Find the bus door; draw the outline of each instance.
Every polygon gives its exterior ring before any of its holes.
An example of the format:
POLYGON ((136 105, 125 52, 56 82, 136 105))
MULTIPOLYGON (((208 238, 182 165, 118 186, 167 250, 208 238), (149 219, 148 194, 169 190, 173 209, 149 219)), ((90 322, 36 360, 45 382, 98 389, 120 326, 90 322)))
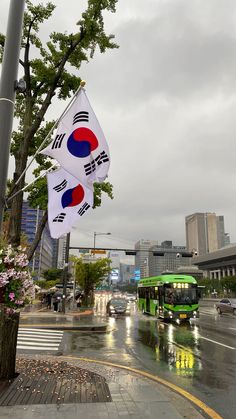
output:
POLYGON ((163 311, 164 301, 164 288, 163 286, 159 286, 158 289, 158 293, 159 309, 159 313, 160 315, 163 314, 164 310, 163 311))
POLYGON ((150 288, 146 288, 145 293, 146 291, 146 297, 145 295, 146 299, 146 312, 150 313, 150 288))

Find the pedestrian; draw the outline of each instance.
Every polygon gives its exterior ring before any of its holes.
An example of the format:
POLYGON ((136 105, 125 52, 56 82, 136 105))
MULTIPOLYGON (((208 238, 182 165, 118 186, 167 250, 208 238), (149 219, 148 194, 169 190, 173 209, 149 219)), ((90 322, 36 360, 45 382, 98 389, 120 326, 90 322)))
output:
POLYGON ((48 293, 47 296, 47 309, 51 309, 52 296, 51 293, 48 293))
POLYGON ((58 310, 58 304, 59 302, 58 297, 55 293, 52 297, 52 302, 54 310, 54 312, 57 312, 58 310))

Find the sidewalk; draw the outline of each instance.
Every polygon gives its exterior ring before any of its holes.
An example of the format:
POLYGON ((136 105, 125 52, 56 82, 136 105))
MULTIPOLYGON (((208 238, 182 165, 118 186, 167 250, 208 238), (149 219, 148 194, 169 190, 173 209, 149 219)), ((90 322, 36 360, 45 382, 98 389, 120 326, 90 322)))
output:
POLYGON ((0 381, 0 418, 29 419, 70 419, 81 418, 86 419, 105 418, 170 419, 199 419, 204 418, 192 404, 182 396, 162 385, 132 372, 116 367, 102 365, 96 362, 92 363, 77 359, 34 356, 18 358, 17 369, 20 374, 7 389, 2 389, 0 381))
POLYGON ((56 330, 85 330, 98 331, 105 332, 108 327, 108 323, 98 318, 94 317, 93 309, 88 308, 80 309, 67 309, 65 314, 61 312, 56 313, 50 310, 43 308, 41 309, 21 312, 20 319, 20 327, 24 326, 25 327, 44 328, 56 330))

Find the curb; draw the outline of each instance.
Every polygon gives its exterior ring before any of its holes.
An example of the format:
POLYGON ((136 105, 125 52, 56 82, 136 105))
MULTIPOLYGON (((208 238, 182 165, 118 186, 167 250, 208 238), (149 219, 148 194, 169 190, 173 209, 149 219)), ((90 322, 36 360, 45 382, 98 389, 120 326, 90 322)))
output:
POLYGON ((207 405, 199 399, 187 391, 176 385, 160 377, 147 372, 130 367, 110 362, 100 360, 96 360, 88 358, 67 356, 61 356, 60 359, 73 360, 77 360, 86 362, 91 363, 103 365, 121 369, 137 374, 155 382, 166 387, 171 390, 183 397, 197 407, 197 408, 202 410, 209 418, 214 419, 224 419, 216 411, 207 405))

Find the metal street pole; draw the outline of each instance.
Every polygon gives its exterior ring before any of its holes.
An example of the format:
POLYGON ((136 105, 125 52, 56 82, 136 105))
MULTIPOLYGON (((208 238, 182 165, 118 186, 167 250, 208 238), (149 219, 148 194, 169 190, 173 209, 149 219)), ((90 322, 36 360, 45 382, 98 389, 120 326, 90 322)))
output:
POLYGON ((66 311, 66 295, 67 287, 68 271, 69 259, 70 241, 70 233, 68 233, 66 237, 66 241, 65 258, 65 263, 63 273, 63 287, 62 306, 62 312, 65 313, 66 311))
POLYGON ((7 179, 10 147, 10 142, 14 113, 14 107, 16 86, 21 42, 23 20, 25 4, 25 0, 11 0, 8 21, 5 45, 3 57, 0 87, 0 146, 1 150, 0 157, 0 231, 1 233, 5 203, 5 199, 7 179))

